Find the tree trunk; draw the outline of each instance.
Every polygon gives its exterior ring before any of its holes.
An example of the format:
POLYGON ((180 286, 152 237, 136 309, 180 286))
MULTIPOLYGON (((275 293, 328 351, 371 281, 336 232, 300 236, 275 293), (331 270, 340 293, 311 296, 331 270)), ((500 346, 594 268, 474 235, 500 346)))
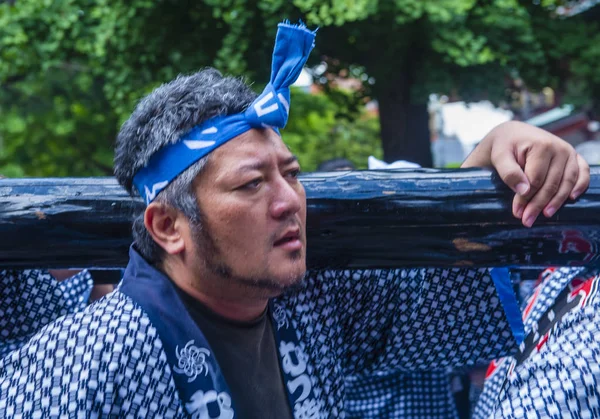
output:
POLYGON ((389 75, 385 81, 378 79, 378 92, 377 97, 379 105, 379 110, 381 129, 381 136, 385 161, 390 162, 397 160, 406 160, 417 163, 424 167, 432 167, 432 158, 430 144, 429 117, 427 103, 417 104, 411 103, 410 96, 410 70, 394 74, 395 79, 389 80, 389 75))

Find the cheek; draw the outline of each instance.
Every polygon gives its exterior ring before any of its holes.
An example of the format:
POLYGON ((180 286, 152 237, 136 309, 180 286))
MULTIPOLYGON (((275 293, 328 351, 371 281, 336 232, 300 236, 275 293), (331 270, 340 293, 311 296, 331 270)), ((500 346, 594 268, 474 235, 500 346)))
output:
POLYGON ((306 194, 305 190, 301 184, 299 185, 300 189, 298 193, 299 198, 300 198, 301 202, 300 217, 305 224, 306 218, 307 205, 306 198, 306 194))
POLYGON ((215 240, 225 246, 224 250, 233 250, 234 248, 247 247, 251 250, 259 242, 261 237, 267 234, 267 227, 265 221, 264 211, 261 213, 260 205, 246 205, 242 206, 236 205, 230 205, 228 206, 222 206, 214 212, 210 222, 211 231, 215 240))

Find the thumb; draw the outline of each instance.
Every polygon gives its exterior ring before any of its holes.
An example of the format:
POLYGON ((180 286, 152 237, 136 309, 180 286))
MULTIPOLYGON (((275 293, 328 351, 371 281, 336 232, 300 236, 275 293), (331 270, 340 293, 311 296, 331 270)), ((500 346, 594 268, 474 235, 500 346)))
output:
POLYGON ((495 157, 494 167, 505 184, 513 190, 517 195, 524 196, 531 190, 529 181, 523 170, 518 163, 514 155, 510 153, 503 153, 495 157))

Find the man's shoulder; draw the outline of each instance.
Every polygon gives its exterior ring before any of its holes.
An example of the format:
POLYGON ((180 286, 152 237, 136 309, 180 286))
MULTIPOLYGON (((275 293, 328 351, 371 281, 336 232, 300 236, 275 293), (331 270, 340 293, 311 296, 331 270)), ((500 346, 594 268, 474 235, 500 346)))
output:
POLYGON ((84 311, 63 318, 61 322, 55 324, 63 330, 75 330, 80 329, 87 330, 89 334, 104 339, 112 335, 116 337, 121 336, 129 336, 135 338, 123 340, 125 344, 133 345, 140 336, 135 336, 141 333, 149 333, 151 336, 156 337, 155 329, 148 316, 141 307, 137 304, 128 296, 117 290, 87 307, 84 311))
POLYGON ((152 404, 167 403, 158 410, 176 412, 180 408, 167 359, 157 332, 145 312, 128 297, 117 290, 91 305, 82 312, 65 316, 41 329, 35 336, 17 350, 0 359, 0 416, 4 417, 3 412, 13 412, 28 417, 27 413, 36 408, 45 416, 55 416, 49 412, 56 410, 56 416, 74 417, 85 412, 114 412, 117 417, 143 417, 148 414, 128 414, 134 411, 148 411, 152 404), (22 403, 22 400, 38 401, 51 394, 49 405, 45 407, 34 403, 22 403), (150 376, 156 382, 153 388, 146 387, 150 376))
POLYGON ((348 279, 379 278, 387 279, 394 278, 403 278, 422 277, 436 273, 455 271, 460 271, 460 268, 452 268, 448 269, 431 267, 432 268, 366 268, 338 269, 334 268, 320 269, 312 269, 307 271, 305 278, 310 280, 327 278, 348 279))
POLYGON ((276 300, 280 307, 286 307, 289 311, 288 315, 301 316, 305 319, 309 318, 318 319, 337 317, 342 313, 348 314, 348 310, 352 311, 362 304, 368 304, 373 301, 383 302, 384 298, 391 298, 398 293, 403 293, 404 298, 420 285, 425 276, 425 270, 421 269, 314 269, 307 272, 301 285, 290 290, 276 300))
MULTIPOLYGON (((64 316, 39 330, 18 352, 31 354, 37 351, 45 351, 57 348, 64 350, 68 354, 83 351, 92 359, 101 356, 104 351, 109 351, 114 354, 122 352, 130 353, 131 349, 142 348, 150 342, 151 347, 146 350, 160 350, 162 346, 155 329, 146 313, 128 297, 117 290, 92 304, 82 311, 64 316)), ((9 357, 19 355, 12 353, 9 357)))
POLYGON ((366 277, 379 276, 385 273, 393 273, 403 271, 399 269, 342 269, 328 268, 326 269, 313 269, 306 272, 305 279, 307 281, 340 280, 341 279, 357 279, 366 277))
POLYGON ((393 268, 386 268, 382 269, 317 269, 307 271, 304 282, 305 287, 298 290, 303 291, 312 287, 337 288, 353 288, 365 286, 372 286, 375 284, 385 285, 393 281, 398 281, 407 283, 413 280, 423 279, 426 275, 430 275, 438 270, 434 269, 408 268, 406 269, 393 268))

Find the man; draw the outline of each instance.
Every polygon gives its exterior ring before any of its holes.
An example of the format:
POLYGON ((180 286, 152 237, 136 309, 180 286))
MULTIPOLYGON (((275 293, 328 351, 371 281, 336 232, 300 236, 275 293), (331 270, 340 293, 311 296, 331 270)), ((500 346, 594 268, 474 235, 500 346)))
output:
MULTIPOLYGON (((474 413, 474 418, 600 418, 600 298, 598 291, 600 276, 598 269, 577 267, 573 268, 549 268, 541 275, 541 281, 528 300, 523 311, 525 329, 528 333, 518 353, 492 362, 487 372, 485 386, 474 413)), ((571 245, 585 243, 585 237, 571 237, 571 245)))
MULTIPOLYGON (((42 329, 29 343, 0 361, 0 416, 83 416, 233 418, 344 417, 344 376, 396 369, 415 371, 463 366, 515 352, 522 332, 514 295, 498 294, 488 270, 324 271, 305 273, 305 193, 297 177, 300 167, 273 127, 284 127, 289 109, 289 86, 297 77, 313 44, 314 34, 303 27, 281 24, 277 36, 270 84, 258 98, 240 80, 223 77, 211 68, 162 86, 142 100, 119 134, 115 156, 115 175, 130 193, 137 189, 148 205, 134 223, 135 242, 130 251, 130 262, 118 289, 83 312, 65 317, 42 329)), ((514 211, 529 226, 542 210, 548 216, 569 197, 584 192, 590 179, 586 167, 568 145, 540 131, 507 124, 494 132, 470 158, 471 165, 493 165, 516 192, 514 211)))

